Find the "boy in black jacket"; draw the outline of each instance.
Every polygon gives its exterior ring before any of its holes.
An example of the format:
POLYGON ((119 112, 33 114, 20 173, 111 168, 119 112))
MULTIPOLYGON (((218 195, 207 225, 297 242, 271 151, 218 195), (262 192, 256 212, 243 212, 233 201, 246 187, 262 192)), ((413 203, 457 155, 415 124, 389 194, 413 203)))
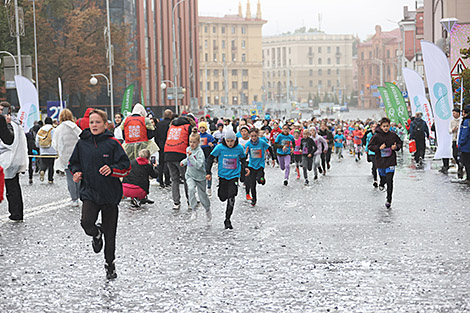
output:
POLYGON ((303 138, 301 139, 302 159, 302 165, 305 182, 305 185, 308 185, 309 183, 307 170, 310 171, 312 170, 313 162, 313 156, 315 152, 318 148, 314 141, 310 136, 310 132, 308 129, 304 129, 303 134, 303 138))

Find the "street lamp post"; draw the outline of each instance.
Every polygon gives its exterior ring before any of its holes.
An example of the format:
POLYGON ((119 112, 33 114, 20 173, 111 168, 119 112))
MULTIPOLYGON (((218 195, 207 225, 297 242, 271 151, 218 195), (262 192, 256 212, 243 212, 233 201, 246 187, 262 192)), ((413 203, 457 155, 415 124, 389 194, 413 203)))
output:
POLYGON ((16 59, 13 54, 7 51, 0 51, 0 53, 3 53, 8 55, 13 59, 14 65, 15 75, 18 75, 18 69, 16 59))
POLYGON ((111 113, 112 119, 114 116, 113 102, 112 91, 112 81, 109 80, 107 76, 101 73, 97 73, 95 74, 91 74, 90 83, 90 84, 95 85, 98 83, 98 78, 97 80, 96 76, 100 76, 105 78, 107 82, 107 91, 109 98, 110 96, 111 113))
POLYGON ((448 41, 449 41, 448 45, 448 49, 449 61, 451 61, 451 48, 450 35, 453 29, 458 22, 458 19, 456 18, 444 18, 440 20, 441 25, 446 29, 447 33, 448 41))
MULTIPOLYGON (((110 17, 110 13, 109 0, 106 0, 107 14, 107 33, 108 47, 107 52, 108 56, 109 76, 108 84, 109 88, 108 89, 108 93, 110 97, 111 109, 111 115, 113 119, 114 117, 114 110, 113 89, 113 71, 112 69, 114 61, 113 49, 111 43, 111 38, 110 17)), ((106 79, 107 79, 105 75, 103 75, 106 79)))
MULTIPOLYGON (((177 91, 174 82, 170 80, 163 80, 160 86, 162 90, 165 90, 167 87, 166 83, 170 83, 172 85, 175 99, 177 99, 177 91)), ((175 111, 178 112, 178 108, 179 107, 175 106, 175 111)), ((177 105, 177 102, 174 103, 177 105)))
POLYGON ((22 74, 22 64, 21 49, 20 30, 19 18, 18 7, 18 0, 16 0, 14 1, 15 11, 15 17, 16 37, 17 46, 18 64, 18 72, 21 77, 22 74))
POLYGON ((175 19, 174 14, 175 16, 175 10, 179 4, 183 3, 186 0, 181 0, 174 5, 172 11, 172 20, 173 40, 173 64, 174 78, 175 98, 175 106, 176 114, 179 114, 178 105, 178 101, 177 92, 178 94, 177 87, 178 87, 177 80, 177 74, 178 70, 176 52, 176 36, 175 23, 175 19))

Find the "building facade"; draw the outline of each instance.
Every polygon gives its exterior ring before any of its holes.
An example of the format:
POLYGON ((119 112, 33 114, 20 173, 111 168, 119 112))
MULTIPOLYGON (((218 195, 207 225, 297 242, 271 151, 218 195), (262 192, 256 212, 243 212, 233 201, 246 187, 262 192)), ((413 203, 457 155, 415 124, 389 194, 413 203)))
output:
POLYGON ((261 18, 261 6, 258 0, 256 15, 252 17, 250 3, 248 0, 245 17, 240 3, 238 15, 227 15, 222 17, 199 16, 200 86, 200 95, 203 105, 211 104, 218 105, 243 105, 261 101, 263 96, 262 65, 262 26, 267 22, 261 18))
POLYGON ((415 7, 415 11, 410 11, 406 5, 404 9, 403 19, 398 23, 400 27, 402 39, 402 48, 403 54, 401 54, 401 67, 405 67, 410 68, 416 71, 421 75, 424 76, 424 67, 420 41, 424 39, 424 6, 415 7))
POLYGON ((316 95, 323 97, 327 94, 331 96, 336 95, 341 102, 343 95, 348 97, 353 89, 353 49, 354 35, 331 35, 318 32, 306 32, 263 37, 263 61, 264 69, 263 76, 267 102, 288 102, 293 101, 306 102, 316 95))
POLYGON ((402 44, 401 33, 399 28, 386 32, 382 32, 381 26, 377 25, 375 28, 376 32, 371 39, 359 44, 358 47, 358 53, 357 64, 358 68, 359 108, 378 108, 380 104, 379 93, 377 87, 383 86, 385 82, 395 82, 400 81, 402 44))
POLYGON ((189 108, 192 101, 196 103, 199 96, 199 63, 197 27, 198 23, 198 0, 187 0, 178 4, 179 0, 144 0, 135 2, 136 18, 137 16, 136 37, 137 57, 140 65, 138 74, 143 92, 145 105, 150 107, 160 117, 161 111, 168 107, 175 108, 173 93, 161 88, 162 82, 166 81, 166 87, 173 87, 175 80, 175 72, 173 50, 173 25, 172 12, 174 12, 175 45, 176 53, 176 86, 184 88, 184 97, 178 101, 179 112, 189 108))

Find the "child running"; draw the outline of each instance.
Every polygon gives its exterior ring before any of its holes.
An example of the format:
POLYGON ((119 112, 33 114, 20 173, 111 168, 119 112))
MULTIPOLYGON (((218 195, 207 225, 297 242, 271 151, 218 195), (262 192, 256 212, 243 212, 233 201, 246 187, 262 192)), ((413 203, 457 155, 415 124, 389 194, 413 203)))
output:
POLYGON ((367 152, 367 160, 372 163, 372 167, 371 170, 373 177, 374 181, 373 183, 373 187, 376 188, 378 187, 377 167, 376 165, 375 152, 374 152, 369 149, 369 145, 372 138, 375 134, 377 124, 375 123, 371 123, 370 130, 371 130, 367 135, 365 149, 366 154, 367 152))
POLYGON ((256 183, 264 185, 266 181, 264 175, 265 175, 264 171, 265 165, 266 151, 270 149, 269 145, 266 140, 261 140, 258 135, 259 131, 257 128, 252 128, 250 131, 250 136, 251 140, 246 144, 246 154, 249 155, 249 160, 248 167, 250 174, 247 180, 247 197, 251 191, 251 205, 255 207, 257 201, 256 183))
POLYGON ((383 191, 385 188, 385 184, 387 184, 387 197, 385 206, 389 208, 391 207, 393 188, 393 179, 397 162, 396 151, 399 151, 402 147, 402 142, 396 134, 390 131, 390 120, 384 116, 379 123, 380 128, 376 130, 375 134, 369 142, 368 149, 375 152, 376 162, 380 178, 379 190, 383 191))
MULTIPOLYGON (((200 146, 202 149, 204 153, 206 160, 213 148, 217 143, 216 139, 210 134, 207 132, 208 128, 208 126, 206 122, 199 122, 200 142, 200 146)), ((207 195, 210 197, 212 194, 212 180, 208 180, 207 183, 207 195)))
POLYGON ((339 160, 343 158, 342 152, 344 147, 344 143, 346 142, 346 138, 345 137, 342 133, 342 131, 340 127, 338 127, 336 131, 336 135, 334 136, 335 146, 335 152, 337 155, 339 160))
POLYGON ((283 124, 282 133, 278 134, 277 138, 276 138, 275 142, 277 149, 277 154, 278 162, 282 171, 285 171, 284 184, 286 186, 288 185, 288 181, 290 172, 291 154, 291 149, 295 144, 295 140, 293 136, 289 134, 289 128, 287 124, 283 124))
POLYGON ((218 158, 218 168, 219 182, 218 197, 223 202, 227 200, 226 216, 224 221, 225 229, 233 229, 231 221, 231 216, 234 210, 235 198, 238 192, 238 188, 237 183, 242 169, 245 169, 246 176, 250 175, 250 170, 246 166, 246 155, 241 145, 239 145, 235 134, 232 129, 228 129, 223 139, 221 144, 217 145, 211 153, 207 161, 206 174, 206 179, 210 180, 212 177, 211 169, 215 158, 218 158))
POLYGON ((314 140, 310 137, 310 131, 306 129, 303 132, 301 141, 302 163, 304 177, 305 181, 304 184, 307 185, 309 184, 308 176, 308 172, 306 171, 310 171, 312 170, 313 162, 313 156, 317 149, 317 147, 314 140))
POLYGON ((182 160, 180 166, 188 166, 185 175, 188 187, 188 193, 190 206, 192 210, 191 220, 197 220, 197 207, 196 190, 197 190, 201 204, 205 209, 207 222, 210 222, 212 218, 210 207, 210 201, 206 192, 206 182, 205 171, 206 159, 202 148, 199 146, 200 142, 200 135, 194 132, 189 136, 189 146, 186 150, 186 158, 182 160))
POLYGON ((293 134, 295 141, 294 149, 293 153, 295 165, 296 167, 297 179, 300 179, 300 167, 302 163, 302 154, 301 143, 302 139, 300 135, 300 130, 296 129, 295 129, 293 134))
MULTIPOLYGON (((310 132, 311 136, 315 143, 317 147, 317 149, 314 153, 313 163, 314 171, 314 180, 318 180, 318 172, 319 170, 321 174, 322 173, 321 162, 321 154, 323 151, 327 151, 328 147, 328 145, 326 141, 323 137, 318 135, 316 129, 314 128, 310 128, 310 132)), ((327 173, 323 172, 323 176, 327 173)))
POLYGON ((355 157, 355 161, 357 162, 361 159, 362 151, 362 139, 364 134, 360 129, 358 124, 357 123, 353 132, 352 131, 354 145, 355 157))
POLYGON ((81 221, 81 225, 86 234, 93 237, 92 246, 95 253, 99 253, 103 247, 103 233, 105 238, 105 247, 104 251, 106 263, 106 277, 111 280, 117 277, 115 266, 115 251, 116 233, 118 218, 118 207, 123 195, 122 185, 120 178, 127 176, 131 169, 129 160, 119 141, 114 138, 114 134, 107 130, 107 115, 103 110, 93 109, 89 115, 89 128, 82 132, 69 161, 69 169, 73 174, 73 179, 76 183, 81 182, 80 189, 80 198, 83 203, 81 221), (102 224, 96 224, 100 210, 102 217, 102 224))

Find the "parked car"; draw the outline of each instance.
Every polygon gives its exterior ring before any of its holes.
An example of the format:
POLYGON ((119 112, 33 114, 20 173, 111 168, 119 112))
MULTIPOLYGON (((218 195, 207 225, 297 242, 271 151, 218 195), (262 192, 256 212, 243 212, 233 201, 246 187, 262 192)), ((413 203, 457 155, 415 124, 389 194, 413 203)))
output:
POLYGON ((333 112, 340 112, 341 108, 341 106, 336 104, 334 105, 333 106, 333 112))
POLYGON ((322 113, 320 109, 316 109, 312 111, 312 115, 315 117, 321 117, 322 113))
POLYGON ((347 106, 343 106, 340 108, 340 112, 349 112, 349 108, 347 106))

